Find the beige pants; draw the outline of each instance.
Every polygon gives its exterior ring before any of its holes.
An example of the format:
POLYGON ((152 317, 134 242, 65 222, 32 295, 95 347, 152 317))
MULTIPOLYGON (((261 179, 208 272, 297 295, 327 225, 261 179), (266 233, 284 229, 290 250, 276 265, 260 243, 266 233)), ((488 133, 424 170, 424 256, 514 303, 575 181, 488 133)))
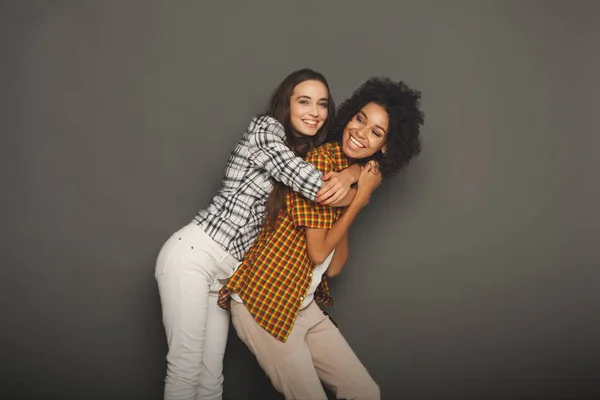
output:
POLYGON ((327 396, 322 387, 321 382, 335 394, 338 399, 353 399, 380 400, 380 389, 355 354, 338 329, 314 302, 300 312, 288 340, 284 343, 276 339, 258 325, 242 303, 232 300, 231 305, 232 323, 238 335, 256 357, 260 365, 271 380, 275 388, 288 399, 308 400, 319 399, 327 400, 327 396))

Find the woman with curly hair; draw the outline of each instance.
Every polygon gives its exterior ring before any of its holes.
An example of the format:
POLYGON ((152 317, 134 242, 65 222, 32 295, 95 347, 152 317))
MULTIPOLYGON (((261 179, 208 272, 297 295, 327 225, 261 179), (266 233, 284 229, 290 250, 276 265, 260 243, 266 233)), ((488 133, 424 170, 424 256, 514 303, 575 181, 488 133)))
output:
POLYGON ((319 306, 331 306, 333 301, 328 289, 327 279, 340 273, 348 257, 347 233, 356 216, 368 203, 371 195, 384 178, 400 171, 421 149, 419 134, 425 117, 419 108, 421 93, 411 89, 404 83, 377 77, 366 81, 340 106, 329 142, 310 151, 305 159, 324 173, 338 171, 351 165, 363 165, 357 188, 352 190, 353 201, 344 209, 318 204, 287 190, 285 206, 278 209, 274 225, 266 224, 236 272, 219 293, 219 306, 231 310, 232 321, 238 335, 255 356, 276 389, 288 399, 327 399, 321 382, 335 393, 338 399, 380 399, 380 390, 335 325, 319 306))
POLYGON ((319 73, 308 68, 292 72, 274 91, 267 112, 253 119, 230 156, 225 171, 222 187, 205 209, 201 209, 190 222, 172 235, 162 247, 156 261, 155 274, 158 285, 168 348, 164 399, 205 399, 216 400, 221 398, 224 377, 222 371, 229 326, 229 314, 217 306, 217 294, 224 280, 233 274, 247 250, 259 234, 267 210, 278 208, 286 187, 312 200, 336 206, 349 205, 343 200, 361 172, 357 165, 342 172, 324 175, 314 166, 302 158, 311 148, 324 142, 335 110, 326 79, 319 73))

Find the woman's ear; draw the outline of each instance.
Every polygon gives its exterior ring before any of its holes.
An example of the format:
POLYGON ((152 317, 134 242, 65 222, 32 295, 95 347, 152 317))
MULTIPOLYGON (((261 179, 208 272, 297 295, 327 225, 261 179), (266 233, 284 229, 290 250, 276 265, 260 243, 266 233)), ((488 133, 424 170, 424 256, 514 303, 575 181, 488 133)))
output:
POLYGON ((384 157, 386 156, 387 152, 387 145, 385 145, 381 148, 381 152, 384 157))

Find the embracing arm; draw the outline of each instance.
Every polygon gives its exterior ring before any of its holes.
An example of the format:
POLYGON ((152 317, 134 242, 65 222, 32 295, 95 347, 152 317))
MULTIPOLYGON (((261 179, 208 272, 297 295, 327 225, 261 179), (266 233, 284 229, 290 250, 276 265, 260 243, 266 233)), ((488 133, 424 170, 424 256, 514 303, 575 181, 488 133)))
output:
POLYGON ((354 196, 347 198, 351 185, 356 182, 360 173, 360 168, 352 167, 338 173, 332 172, 325 176, 312 164, 295 155, 285 142, 285 132, 281 125, 273 119, 273 122, 255 126, 249 140, 249 148, 254 162, 266 170, 270 176, 310 200, 321 202, 330 201, 326 204, 338 207, 346 206, 342 203, 336 204, 341 200, 346 203, 350 202, 354 196), (328 182, 323 183, 324 179, 328 182))
POLYGON ((353 201, 342 215, 333 225, 330 229, 305 228, 307 245, 307 251, 309 259, 316 265, 322 264, 330 253, 334 250, 346 235, 351 225, 360 211, 365 206, 353 201))
POLYGON ((352 202, 332 226, 328 229, 305 227, 308 257, 314 264, 318 265, 322 263, 332 251, 336 248, 346 235, 351 225, 360 211, 368 204, 372 192, 378 187, 381 182, 381 176, 378 171, 370 166, 363 168, 358 184, 358 188, 355 196, 352 202))
POLYGON ((326 272, 326 276, 330 278, 339 274, 344 266, 348 258, 349 253, 348 242, 348 234, 345 234, 340 241, 336 247, 334 255, 328 268, 326 272))
POLYGON ((345 196, 339 200, 333 203, 326 202, 324 202, 320 204, 329 205, 335 207, 346 207, 350 204, 351 204, 356 194, 357 190, 356 188, 350 188, 345 196))
POLYGON ((319 192, 316 201, 324 205, 329 205, 335 207, 346 207, 351 203, 357 190, 350 186, 358 181, 362 167, 358 164, 354 164, 349 166, 349 167, 338 172, 328 172, 322 178, 326 183, 319 192), (345 189, 349 190, 344 194, 345 189))

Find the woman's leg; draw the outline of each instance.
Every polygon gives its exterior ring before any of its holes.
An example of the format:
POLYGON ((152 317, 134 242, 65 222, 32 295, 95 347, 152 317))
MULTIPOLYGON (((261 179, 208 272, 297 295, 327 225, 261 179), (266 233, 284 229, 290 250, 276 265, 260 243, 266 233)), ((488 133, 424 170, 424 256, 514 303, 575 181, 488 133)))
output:
POLYGON ((327 398, 313 365, 310 352, 304 340, 309 326, 306 319, 299 315, 288 340, 284 343, 276 339, 258 325, 243 304, 231 299, 230 304, 232 322, 238 335, 256 357, 260 365, 270 379, 276 390, 285 395, 286 400, 296 399, 301 400, 326 400, 327 398))
POLYGON ((223 374, 223 360, 226 347, 229 328, 229 313, 217 305, 218 291, 222 287, 217 280, 209 292, 208 300, 207 321, 206 326, 203 358, 197 391, 197 400, 204 399, 222 399, 224 377, 223 374))
POLYGON ((164 396, 165 399, 209 400, 220 399, 222 395, 222 358, 227 335, 228 323, 218 312, 215 298, 209 299, 210 288, 214 285, 216 276, 223 273, 223 263, 230 259, 224 251, 221 255, 214 243, 195 225, 188 225, 176 233, 165 243, 157 259, 155 276, 158 284, 168 348, 164 396), (224 336, 223 340, 213 340, 220 335, 224 336), (205 354, 205 349, 211 346, 209 353, 205 354), (222 349, 215 348, 222 345, 222 349))
POLYGON ((306 316, 317 323, 307 331, 306 342, 310 350, 315 368, 319 377, 326 387, 334 393, 338 399, 373 400, 381 399, 379 387, 355 354, 339 330, 323 312, 314 301, 305 309, 306 316))

